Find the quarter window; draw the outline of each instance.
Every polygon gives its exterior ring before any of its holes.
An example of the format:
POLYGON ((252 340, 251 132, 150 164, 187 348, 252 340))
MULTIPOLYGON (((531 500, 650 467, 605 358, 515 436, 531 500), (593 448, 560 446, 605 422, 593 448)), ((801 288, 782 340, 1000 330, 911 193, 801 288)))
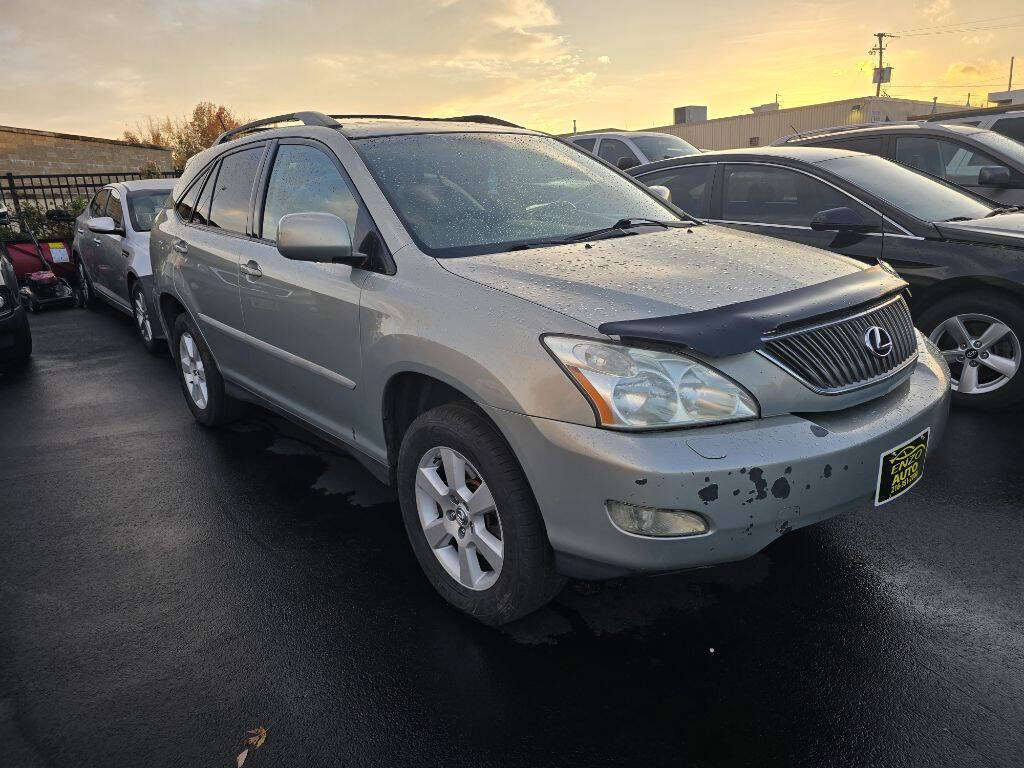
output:
POLYGON ((573 140, 573 143, 589 152, 593 152, 596 142, 596 138, 587 138, 583 139, 577 139, 573 140))
POLYGON ((873 136, 871 137, 864 137, 840 139, 828 142, 826 146, 831 147, 881 156, 885 156, 885 136, 873 136))
POLYGON ((837 189, 803 173, 784 168, 765 166, 726 165, 723 177, 722 219, 729 221, 808 226, 816 213, 823 210, 840 207, 855 208, 867 217, 878 218, 837 189))
POLYGON ((199 176, 192 184, 188 191, 178 202, 175 207, 177 214, 183 221, 188 222, 191 218, 198 197, 203 187, 204 181, 209 172, 203 171, 199 176))
POLYGON ((262 237, 269 240, 276 240, 278 224, 281 218, 287 214, 308 212, 331 213, 344 220, 352 237, 355 237, 358 212, 358 204, 351 188, 334 163, 323 151, 308 145, 285 145, 280 146, 276 155, 268 186, 262 221, 262 237))
POLYGON ((671 191, 671 202, 689 213, 699 216, 705 216, 707 207, 706 203, 714 174, 715 166, 710 164, 690 165, 665 169, 642 176, 641 180, 648 185, 663 185, 671 191))
POLYGON ((624 142, 616 139, 605 138, 601 140, 599 148, 599 157, 614 165, 618 165, 620 159, 625 158, 633 165, 639 164, 639 161, 634 154, 624 142))
POLYGON ((212 196, 220 166, 218 164, 211 170, 207 179, 202 185, 202 191, 196 204, 193 215, 193 223, 205 225, 209 225, 210 207, 212 196))
POLYGON ((1024 117, 1015 117, 1011 118, 1002 118, 996 121, 990 130, 1012 139, 1024 143, 1024 117))
POLYGON ((108 202, 107 202, 105 215, 112 218, 117 228, 123 228, 123 211, 119 194, 116 189, 111 188, 108 202))
POLYGON ((264 148, 260 146, 235 152, 224 157, 221 163, 214 187, 208 222, 209 226, 240 234, 245 234, 252 192, 257 170, 264 148))

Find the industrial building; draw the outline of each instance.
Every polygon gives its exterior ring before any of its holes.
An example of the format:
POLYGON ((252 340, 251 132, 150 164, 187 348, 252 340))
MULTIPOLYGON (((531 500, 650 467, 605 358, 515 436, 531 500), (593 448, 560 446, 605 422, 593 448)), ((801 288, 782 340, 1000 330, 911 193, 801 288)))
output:
POLYGON ((703 106, 685 106, 674 109, 674 124, 645 129, 679 136, 700 149, 711 150, 764 146, 784 136, 797 132, 858 123, 901 121, 916 115, 942 113, 962 110, 963 106, 927 101, 884 97, 866 96, 866 97, 781 109, 776 101, 753 108, 751 113, 707 120, 707 108, 703 106))

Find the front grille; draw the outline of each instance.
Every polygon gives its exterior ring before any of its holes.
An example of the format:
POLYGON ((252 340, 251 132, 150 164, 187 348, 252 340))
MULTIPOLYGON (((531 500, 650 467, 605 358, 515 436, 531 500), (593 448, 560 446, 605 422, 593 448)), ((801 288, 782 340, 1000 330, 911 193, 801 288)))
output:
POLYGON ((785 369, 814 391, 825 394, 835 394, 867 386, 893 375, 917 358, 917 338, 908 307, 903 297, 897 297, 859 313, 787 332, 764 337, 762 354, 785 369), (866 333, 875 325, 883 329, 891 336, 892 348, 887 356, 879 356, 872 352, 865 340, 866 333))

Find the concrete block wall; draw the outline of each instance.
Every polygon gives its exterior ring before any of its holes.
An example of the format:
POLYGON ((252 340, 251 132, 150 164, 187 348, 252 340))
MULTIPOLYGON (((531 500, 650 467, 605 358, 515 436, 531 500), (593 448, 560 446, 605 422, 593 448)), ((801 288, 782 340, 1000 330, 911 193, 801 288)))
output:
POLYGON ((0 174, 63 174, 117 172, 136 172, 146 166, 155 165, 158 170, 165 171, 173 170, 170 150, 149 145, 138 145, 116 140, 81 136, 28 129, 0 126, 0 174))

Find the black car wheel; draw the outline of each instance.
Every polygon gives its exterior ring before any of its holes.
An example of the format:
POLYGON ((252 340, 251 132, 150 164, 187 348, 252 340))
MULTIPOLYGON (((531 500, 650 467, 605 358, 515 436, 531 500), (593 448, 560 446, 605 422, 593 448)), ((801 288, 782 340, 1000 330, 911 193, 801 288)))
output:
POLYGON ((81 306, 92 309, 98 308, 100 303, 85 269, 80 257, 77 261, 77 289, 79 296, 79 302, 81 306))
POLYGON ((1024 376, 1021 372, 1024 335, 1024 312, 1016 300, 995 292, 976 292, 946 297, 925 310, 918 319, 919 326, 939 348, 950 367, 954 404, 986 408, 1001 408, 1024 402, 1024 376))
POLYGON ((155 337, 155 320, 149 309, 147 298, 141 282, 137 282, 132 286, 131 297, 133 316, 139 337, 147 351, 154 355, 163 350, 163 342, 155 337))
POLYGON ((29 360, 32 353, 33 344, 30 326, 26 318, 23 318, 23 322, 20 328, 15 332, 14 349, 13 355, 0 365, 0 372, 7 372, 15 370, 25 365, 29 360))

